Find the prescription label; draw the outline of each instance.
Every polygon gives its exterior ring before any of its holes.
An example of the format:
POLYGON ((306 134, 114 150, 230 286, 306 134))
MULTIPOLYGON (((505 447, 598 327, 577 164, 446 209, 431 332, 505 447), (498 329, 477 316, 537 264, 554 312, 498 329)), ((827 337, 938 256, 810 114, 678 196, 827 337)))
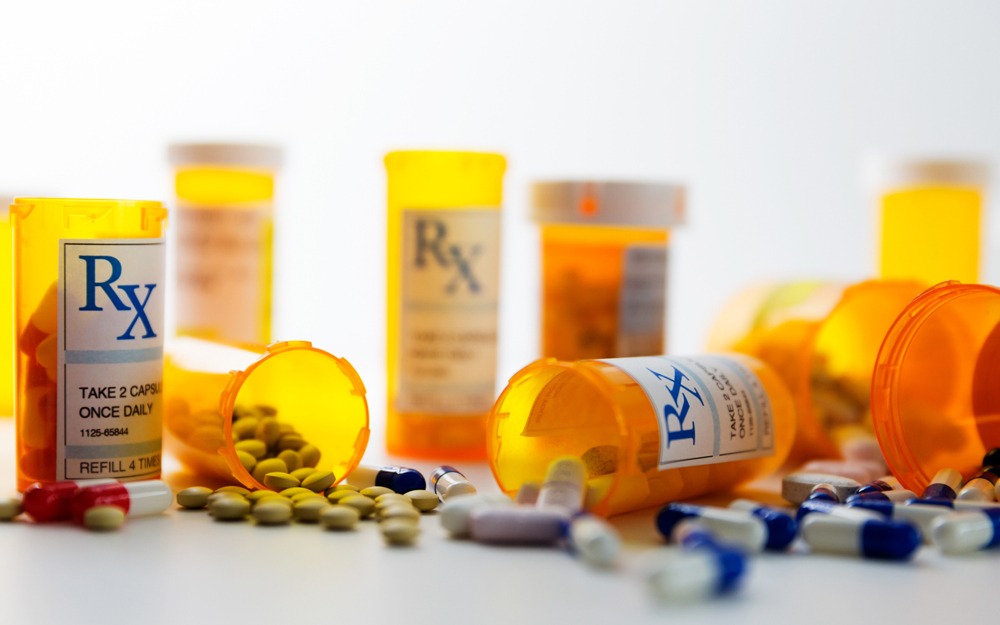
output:
POLYGON ((179 334, 236 342, 267 343, 270 339, 270 313, 272 214, 270 205, 255 208, 197 207, 185 206, 173 212, 173 229, 176 234, 177 324, 179 334))
POLYGON ((618 326, 615 356, 622 357, 657 355, 665 352, 664 333, 666 306, 667 264, 668 260, 667 247, 661 244, 633 244, 623 250, 621 291, 619 297, 618 326))
POLYGON ((769 397, 756 374, 735 358, 708 355, 695 357, 670 357, 662 356, 602 360, 622 370, 642 387, 656 411, 660 437, 659 470, 740 460, 773 455, 775 451, 773 412, 769 397))
POLYGON ((144 479, 161 473, 165 250, 165 239, 59 240, 57 383, 57 479, 103 478, 144 479))
POLYGON ((395 411, 440 414, 482 414, 491 408, 495 398, 500 252, 500 211, 495 208, 462 208, 439 210, 404 210, 402 215, 398 355, 395 376, 395 411))

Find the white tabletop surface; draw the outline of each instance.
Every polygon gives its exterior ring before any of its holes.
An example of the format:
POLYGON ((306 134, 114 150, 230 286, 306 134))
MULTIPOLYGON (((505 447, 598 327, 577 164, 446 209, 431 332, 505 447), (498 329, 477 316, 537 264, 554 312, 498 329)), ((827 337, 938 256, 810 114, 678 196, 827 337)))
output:
MULTIPOLYGON (((641 571, 644 559, 665 547, 653 528, 653 509, 612 518, 626 544, 626 559, 619 571, 593 571, 558 548, 493 548, 447 537, 434 514, 422 517, 420 542, 413 548, 386 547, 373 521, 362 522, 357 532, 335 533, 310 525, 261 528, 249 523, 216 523, 204 512, 173 509, 159 517, 130 520, 119 533, 96 534, 65 524, 37 525, 24 521, 0 525, 0 623, 273 623, 615 623, 771 623, 795 621, 806 623, 986 623, 996 620, 996 590, 1000 572, 1000 554, 983 554, 962 558, 945 558, 925 547, 911 563, 897 564, 809 554, 800 544, 789 554, 768 554, 756 557, 743 589, 731 597, 693 605, 660 605, 648 595, 641 571)), ((0 478, 4 490, 13 490, 13 421, 0 418, 0 478)), ((459 468, 483 491, 497 490, 486 465, 464 464, 459 468)), ((410 461, 405 464, 429 473, 435 464, 410 461)), ((179 484, 184 478, 174 472, 168 479, 179 484)))

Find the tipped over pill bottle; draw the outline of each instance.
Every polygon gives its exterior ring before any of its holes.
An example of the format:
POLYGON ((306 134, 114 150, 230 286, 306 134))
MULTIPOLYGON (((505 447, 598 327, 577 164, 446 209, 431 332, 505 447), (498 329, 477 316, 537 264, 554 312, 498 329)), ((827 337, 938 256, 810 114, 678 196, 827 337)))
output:
POLYGON ((872 180, 877 191, 880 208, 880 278, 916 280, 929 285, 949 280, 978 283, 981 269, 981 235, 984 196, 989 170, 987 163, 979 161, 929 160, 886 160, 873 167, 872 180))
POLYGON ((399 455, 457 459, 484 458, 485 420, 495 398, 499 289, 502 182, 506 164, 504 157, 493 153, 409 151, 389 153, 384 159, 388 175, 387 370, 388 382, 387 451, 399 455))
POLYGON ((667 298, 668 243, 669 229, 684 222, 685 196, 683 187, 666 184, 582 181, 536 182, 532 187, 533 218, 541 226, 542 288, 542 356, 566 360, 654 355, 667 352, 664 333, 667 298))
POLYGON ((524 481, 544 479, 550 461, 565 454, 580 457, 588 473, 587 507, 600 515, 610 515, 704 494, 743 483, 776 470, 784 461, 794 440, 796 423, 792 398, 777 373, 759 360, 738 353, 684 357, 661 356, 567 362, 554 359, 539 360, 514 375, 492 409, 488 424, 488 459, 501 490, 513 496, 524 481))
POLYGON ((161 475, 165 251, 164 229, 167 212, 160 202, 89 199, 18 198, 10 207, 14 257, 14 320, 16 347, 15 395, 17 480, 19 491, 34 483, 99 478, 146 480, 161 475))
POLYGON ((766 362, 781 376, 794 398, 798 422, 797 435, 789 460, 797 464, 808 458, 839 458, 848 447, 865 438, 875 445, 869 406, 872 373, 879 348, 889 328, 900 312, 927 287, 920 282, 871 280, 852 285, 824 282, 797 282, 781 284, 767 284, 744 291, 727 304, 712 329, 708 347, 711 351, 728 350, 749 354, 766 362))
POLYGON ((369 416, 365 387, 351 363, 302 341, 280 342, 267 347, 241 347, 182 336, 168 343, 164 379, 165 394, 164 429, 168 450, 196 475, 213 476, 227 483, 239 483, 250 489, 265 489, 264 476, 272 472, 288 473, 305 467, 331 471, 338 482, 359 465, 369 438, 369 416))
POLYGON ((905 307, 887 333, 878 355, 872 387, 872 415, 876 433, 887 463, 904 488, 921 493, 940 469, 956 469, 967 480, 982 472, 984 453, 1000 446, 1000 288, 984 285, 947 282, 928 290, 905 307))
POLYGON ((169 147, 169 158, 173 166, 177 206, 171 215, 176 245, 176 322, 178 335, 264 345, 271 341, 273 199, 275 175, 281 161, 281 150, 275 146, 244 144, 179 144, 169 147))

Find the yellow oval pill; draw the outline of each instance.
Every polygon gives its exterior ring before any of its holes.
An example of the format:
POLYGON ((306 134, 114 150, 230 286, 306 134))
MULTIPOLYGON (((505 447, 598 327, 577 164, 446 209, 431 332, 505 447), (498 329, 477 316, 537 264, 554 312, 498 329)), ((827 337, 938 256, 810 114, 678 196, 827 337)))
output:
POLYGON ((277 491, 282 491, 299 486, 300 482, 295 478, 286 472, 272 472, 266 474, 264 478, 263 483, 270 488, 277 491))
POLYGON ((358 510, 352 507, 344 505, 331 505, 319 513, 319 522, 324 528, 336 530, 344 530, 353 529, 357 524, 360 517, 358 510))
POLYGON ((356 508, 363 519, 369 516, 375 511, 375 504, 373 500, 364 496, 355 494, 354 496, 349 496, 339 500, 339 504, 346 505, 356 508))
POLYGON ((99 531, 106 531, 117 530, 124 524, 125 518, 125 512, 120 508, 116 506, 94 506, 85 511, 83 519, 84 526, 90 530, 99 531))
POLYGON ((238 451, 243 451, 248 453, 258 460, 262 459, 267 453, 267 446, 260 440, 251 439, 249 440, 242 440, 234 444, 235 449, 238 451))
POLYGON ((390 519, 383 523, 380 527, 383 536, 387 542, 393 545, 408 545, 413 543, 416 539, 420 532, 420 528, 416 523, 403 519, 390 519))
POLYGON ((263 525, 275 525, 286 524, 292 519, 292 507, 269 501, 265 501, 258 504, 253 511, 253 516, 257 523, 263 525))
POLYGON ((406 493, 406 497, 412 500, 412 505, 422 512, 426 512, 435 509, 439 504, 439 499, 438 495, 428 490, 414 490, 406 493))
POLYGON ((302 487, 306 488, 317 493, 324 491, 331 486, 336 480, 335 475, 329 471, 317 471, 306 478, 302 483, 302 487))
POLYGON ((211 489, 204 487, 191 487, 180 491, 176 495, 176 500, 177 504, 185 508, 192 509, 204 508, 208 502, 208 497, 214 493, 211 489))
POLYGON ((287 471, 287 467, 283 461, 276 458, 260 460, 252 471, 252 476, 259 482, 263 482, 265 476, 269 473, 275 472, 286 473, 287 471))
POLYGON ((373 499, 381 495, 395 493, 391 489, 379 486, 373 486, 361 490, 360 493, 365 496, 369 497, 373 499))
POLYGON ((312 496, 295 503, 293 507, 293 515, 299 522, 313 523, 317 522, 319 517, 320 513, 331 505, 324 497, 312 496))

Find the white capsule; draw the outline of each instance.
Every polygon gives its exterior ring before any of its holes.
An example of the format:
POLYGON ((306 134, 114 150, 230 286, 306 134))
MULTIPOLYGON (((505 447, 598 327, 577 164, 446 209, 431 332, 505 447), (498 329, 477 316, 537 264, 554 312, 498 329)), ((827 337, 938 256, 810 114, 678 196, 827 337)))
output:
POLYGON ((941 506, 917 504, 907 505, 895 504, 892 519, 908 521, 916 525, 920 529, 924 543, 930 543, 933 529, 935 521, 942 516, 945 516, 951 513, 950 509, 941 506))
POLYGON ((537 506, 559 506, 574 514, 582 510, 586 488, 586 470, 584 464, 579 458, 572 456, 563 456, 552 461, 548 468, 545 479, 540 489, 537 501, 537 506))
POLYGON ((530 480, 524 482, 519 489, 515 498, 515 503, 519 504, 530 505, 536 504, 541 486, 541 482, 530 480))
POLYGON ((496 544, 552 544, 565 536, 571 514, 561 506, 529 506, 487 505, 474 508, 469 516, 468 526, 471 538, 478 542, 496 544))
POLYGON ((995 546, 1000 538, 997 531, 1000 527, 1000 512, 994 509, 984 509, 977 511, 966 511, 942 516, 935 522, 932 532, 934 542, 946 555, 961 555, 970 553, 995 546))
POLYGON ((461 495, 476 494, 477 491, 474 485, 462 474, 458 470, 448 466, 442 466, 437 469, 431 474, 430 479, 433 491, 444 501, 452 497, 461 495))
POLYGON ((568 534, 568 540, 571 546, 586 563, 598 568, 610 568, 616 566, 619 560, 622 548, 620 538, 617 531, 609 524, 595 517, 587 515, 582 515, 574 518, 570 524, 568 534))
POLYGON ((456 537, 468 536, 469 531, 469 516, 477 507, 488 505, 513 505, 513 501, 507 496, 501 493, 491 493, 487 494, 463 495, 449 498, 440 509, 439 514, 442 527, 456 537))
POLYGON ((994 491, 995 487, 994 483, 983 477, 977 477, 972 479, 963 486, 957 497, 958 500, 966 500, 988 502, 995 502, 995 495, 994 491))

